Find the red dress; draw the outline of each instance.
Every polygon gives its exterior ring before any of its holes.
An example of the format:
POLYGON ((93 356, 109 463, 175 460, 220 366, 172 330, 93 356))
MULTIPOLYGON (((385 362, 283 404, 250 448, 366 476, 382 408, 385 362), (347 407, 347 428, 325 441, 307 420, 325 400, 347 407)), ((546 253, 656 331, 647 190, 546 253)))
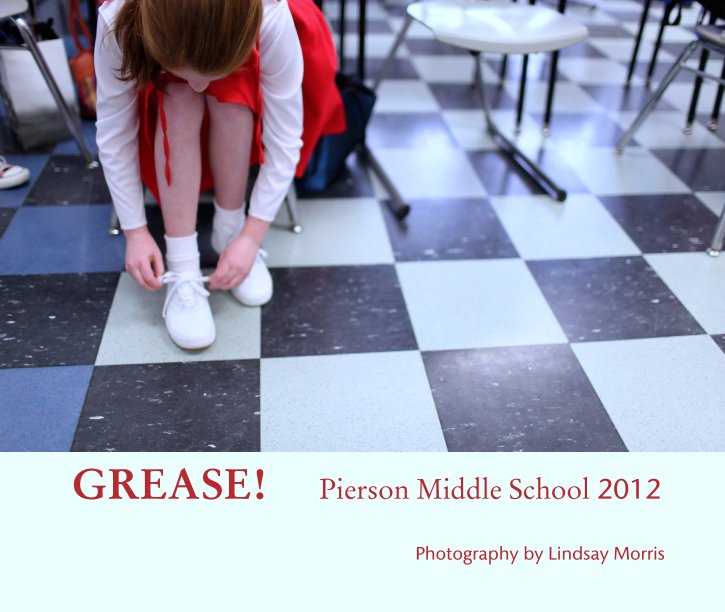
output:
MULTIPOLYGON (((295 176, 301 176, 319 139, 323 135, 343 132, 346 128, 345 113, 341 97, 335 83, 337 60, 334 44, 325 18, 312 0, 287 0, 297 30, 304 62, 304 74, 302 84, 303 110, 303 144, 295 176)), ((264 163, 264 151, 261 137, 263 126, 262 121, 263 97, 260 82, 260 56, 256 47, 241 69, 222 79, 211 82, 204 93, 215 97, 219 102, 243 104, 249 107, 254 117, 254 131, 250 163, 254 165, 264 163)), ((160 108, 166 158, 166 181, 171 184, 168 140, 166 136, 163 108, 163 96, 157 83, 148 85, 139 95, 139 150, 141 178, 160 203, 154 156, 154 140, 158 113, 160 108)), ((202 175, 201 192, 214 187, 208 159, 208 113, 206 111, 201 132, 202 175)), ((165 72, 162 78, 179 82, 184 80, 165 72)))

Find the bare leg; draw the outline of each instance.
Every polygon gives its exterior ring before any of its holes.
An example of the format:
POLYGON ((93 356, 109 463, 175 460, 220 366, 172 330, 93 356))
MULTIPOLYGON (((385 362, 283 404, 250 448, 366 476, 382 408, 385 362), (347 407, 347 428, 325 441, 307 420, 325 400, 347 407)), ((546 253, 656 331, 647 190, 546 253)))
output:
POLYGON ((165 175, 166 159, 163 144, 163 135, 160 113, 157 122, 155 140, 155 162, 166 235, 170 237, 182 237, 194 234, 196 227, 198 200, 201 177, 200 131, 204 112, 204 95, 194 92, 187 84, 167 83, 164 95, 164 107, 167 124, 167 135, 170 149, 169 160, 171 175, 171 185, 167 184, 165 175))
POLYGON ((206 103, 210 114, 209 157, 214 183, 216 201, 221 208, 229 210, 239 209, 244 203, 247 186, 254 124, 251 110, 244 105, 220 103, 211 95, 206 97, 206 103))

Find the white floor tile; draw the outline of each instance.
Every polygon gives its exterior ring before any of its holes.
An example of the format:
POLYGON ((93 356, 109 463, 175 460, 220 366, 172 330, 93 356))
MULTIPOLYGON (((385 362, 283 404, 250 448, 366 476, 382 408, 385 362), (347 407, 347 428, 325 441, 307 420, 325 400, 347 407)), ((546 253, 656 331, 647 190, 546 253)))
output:
MULTIPOLYGON (((337 199, 301 200, 298 206, 303 232, 296 235, 281 227, 274 227, 268 232, 263 245, 269 256, 266 263, 271 267, 355 265, 393 263, 394 258, 379 203, 375 198, 362 199, 337 199)), ((281 210, 277 216, 282 220, 286 220, 286 212, 281 210)))
POLYGON ((659 160, 646 149, 630 146, 620 155, 615 154, 612 147, 595 147, 577 148, 573 150, 562 149, 562 153, 566 156, 573 169, 582 181, 594 194, 601 195, 676 193, 689 193, 689 188, 659 160))
POLYGON ((440 106, 427 85, 423 81, 407 80, 391 80, 382 81, 377 93, 378 97, 375 108, 375 113, 399 113, 403 112, 414 113, 427 113, 440 111, 440 106))
MULTIPOLYGON (((591 85, 624 85, 626 78, 627 69, 624 63, 604 58, 594 58, 564 57, 559 60, 558 70, 571 80, 577 83, 591 85)), ((633 78, 632 83, 638 83, 637 78, 633 78)))
MULTIPOLYGON (((661 148, 685 148, 692 149, 715 148, 725 148, 725 143, 722 139, 698 122, 693 124, 692 134, 688 135, 684 133, 683 128, 685 118, 681 111, 653 111, 635 134, 634 139, 643 146, 654 149, 661 148)), ((624 130, 627 130, 637 117, 639 113, 635 111, 620 111, 609 114, 624 130)))
POLYGON ((518 251, 524 259, 556 259, 640 255, 640 251, 596 197, 582 194, 571 194, 564 203, 553 202, 549 196, 526 196, 492 197, 491 202, 518 251))
POLYGON ((411 263, 397 264, 398 275, 419 346, 423 350, 437 350, 556 343, 566 342, 566 337, 524 262, 512 259, 502 260, 411 263))
POLYGON ((463 150, 447 149, 422 150, 403 148, 396 149, 374 149, 378 159, 403 197, 407 199, 445 197, 481 197, 486 195, 485 190, 463 150))
POLYGON ((418 352, 399 352, 265 359, 261 360, 261 450, 269 451, 445 451, 446 447, 421 356, 418 352))
MULTIPOLYGON (((688 43, 694 40, 694 34, 683 27, 667 27, 663 39, 663 43, 688 43)), ((656 40, 661 21, 658 19, 655 21, 648 21, 643 34, 643 41, 652 42, 656 40)), ((635 36, 639 30, 639 18, 636 22, 623 24, 623 27, 635 36)), ((682 26, 694 26, 695 17, 691 13, 692 17, 688 19, 683 19, 682 26)), ((657 13, 651 12, 650 15, 661 15, 661 12, 657 13)))
MULTIPOLYGON (((558 82, 555 89, 553 108, 554 118, 557 113, 591 113, 596 114, 602 112, 602 107, 580 87, 574 83, 558 82)), ((527 83, 525 104, 527 112, 543 114, 545 110, 546 98, 548 91, 548 83, 544 81, 531 81, 527 83)), ((505 89, 514 99, 518 99, 519 83, 508 81, 505 84, 505 89)))
MULTIPOLYGON (((618 38, 590 38, 589 44, 610 58, 618 61, 629 62, 633 51, 634 44, 634 40, 618 38)), ((642 41, 638 55, 638 60, 649 63, 654 47, 654 42, 642 41)), ((677 57, 660 48, 657 58, 657 63, 665 65, 674 61, 677 57)))
POLYGON ((719 217, 722 213, 723 209, 725 206, 725 192, 696 192, 695 195, 711 210, 719 217))
POLYGON ((573 344, 573 349, 629 450, 634 451, 725 451, 725 355, 708 336, 697 336, 573 344))
POLYGON ((186 351, 176 346, 168 336, 161 313, 166 289, 155 292, 148 292, 137 286, 127 273, 123 273, 116 291, 95 364, 98 365, 229 360, 236 359, 255 359, 260 357, 260 340, 261 312, 259 308, 248 308, 241 305, 227 292, 212 292, 210 301, 216 324, 217 337, 212 347, 199 351, 186 351))
MULTIPOLYGON (((473 80, 473 74, 475 63, 472 57, 468 56, 422 55, 415 55, 411 57, 411 61, 421 78, 430 83, 454 83, 471 84, 473 80)), ((486 63, 482 62, 484 81, 494 82, 497 80, 497 75, 486 63)))
MULTIPOLYGON (((686 118, 691 102, 693 90, 693 82, 687 81, 685 82, 674 82, 667 88, 663 95, 663 99, 676 108, 685 111, 681 116, 680 125, 680 129, 685 128, 686 118)), ((698 112, 709 114, 712 110, 717 92, 717 85, 709 81, 704 81, 702 86, 698 100, 698 112)))
POLYGON ((711 257, 702 251, 692 253, 675 253, 646 255, 645 258, 652 267, 705 330, 709 334, 725 334, 725 258, 721 256, 717 258, 711 257))

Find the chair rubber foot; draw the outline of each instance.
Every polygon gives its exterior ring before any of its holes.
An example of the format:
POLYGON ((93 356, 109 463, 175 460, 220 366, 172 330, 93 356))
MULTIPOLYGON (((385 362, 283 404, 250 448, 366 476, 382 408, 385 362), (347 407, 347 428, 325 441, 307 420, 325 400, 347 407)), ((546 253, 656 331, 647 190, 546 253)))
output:
POLYGON ((720 250, 712 248, 708 248, 707 250, 707 254, 711 257, 715 258, 720 256, 720 250))
POLYGON ((297 234, 301 234, 303 230, 303 227, 299 224, 293 224, 289 226, 289 229, 292 233, 297 234))
POLYGON ((542 135, 545 137, 549 137, 551 133, 551 130, 549 125, 547 124, 545 124, 542 129, 542 135))
POLYGON ((94 160, 94 161, 89 162, 86 167, 88 169, 92 169, 90 170, 97 169, 99 166, 99 162, 94 160))
POLYGON ((111 227, 108 231, 108 234, 111 236, 119 236, 121 232, 120 229, 112 228, 111 227))
POLYGON ((708 122, 707 127, 711 132, 716 132, 718 128, 718 121, 712 120, 708 122))
POLYGON ((683 130, 683 133, 686 135, 691 135, 693 131, 692 126, 692 124, 687 124, 683 130))
POLYGON ((615 147, 614 152, 615 155, 620 156, 623 154, 623 148, 619 147, 615 147))

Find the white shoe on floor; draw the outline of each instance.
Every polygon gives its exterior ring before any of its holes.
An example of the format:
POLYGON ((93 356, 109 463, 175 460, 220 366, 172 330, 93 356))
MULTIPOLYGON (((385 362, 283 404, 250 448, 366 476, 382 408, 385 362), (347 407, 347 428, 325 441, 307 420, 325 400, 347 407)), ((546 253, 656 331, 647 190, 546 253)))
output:
POLYGON ((263 259, 267 257, 266 251, 259 249, 254 263, 246 279, 239 285, 231 290, 231 292, 237 300, 246 306, 252 307, 261 306, 267 303, 271 300, 273 293, 273 283, 271 275, 263 259))
POLYGON ((27 182, 30 177, 30 172, 27 168, 8 163, 4 157, 0 156, 0 189, 4 189, 19 186, 27 182))
POLYGON ((178 346, 185 349, 199 349, 207 347, 215 341, 215 326, 208 298, 210 294, 202 285, 209 279, 198 272, 166 272, 160 279, 167 287, 167 293, 163 309, 163 315, 169 335, 178 346))

